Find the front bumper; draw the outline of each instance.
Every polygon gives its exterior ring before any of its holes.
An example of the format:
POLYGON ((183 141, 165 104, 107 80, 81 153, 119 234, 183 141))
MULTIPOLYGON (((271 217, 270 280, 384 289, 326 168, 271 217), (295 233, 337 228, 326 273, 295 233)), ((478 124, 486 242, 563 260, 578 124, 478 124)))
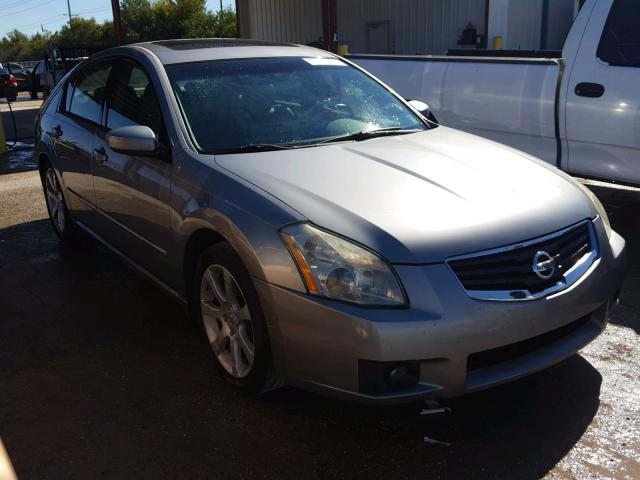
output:
POLYGON ((455 396, 513 380, 556 363, 573 354, 596 337, 605 328, 610 309, 616 302, 624 274, 625 241, 614 231, 608 245, 600 220, 595 225, 600 244, 600 256, 582 278, 565 290, 545 298, 521 302, 501 302, 476 300, 467 296, 454 274, 445 264, 417 266, 395 266, 410 299, 411 307, 404 309, 364 308, 317 298, 258 281, 256 285, 267 317, 276 367, 286 382, 308 389, 366 403, 396 403, 428 398, 442 398, 455 396), (362 380, 372 372, 362 370, 377 365, 374 371, 406 363, 418 366, 418 382, 410 386, 372 390, 362 380))

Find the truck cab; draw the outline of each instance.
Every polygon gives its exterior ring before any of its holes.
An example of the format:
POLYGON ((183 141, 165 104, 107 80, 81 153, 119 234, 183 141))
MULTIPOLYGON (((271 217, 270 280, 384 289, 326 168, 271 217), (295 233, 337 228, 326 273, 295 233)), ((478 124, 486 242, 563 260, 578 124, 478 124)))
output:
POLYGON ((626 182, 640 185, 640 96, 638 92, 640 80, 640 4, 635 0, 599 0, 586 3, 574 28, 583 28, 584 35, 575 35, 569 39, 565 48, 565 59, 574 61, 567 62, 564 88, 566 93, 565 122, 559 122, 564 128, 564 144, 567 160, 567 169, 570 173, 591 178, 626 182))

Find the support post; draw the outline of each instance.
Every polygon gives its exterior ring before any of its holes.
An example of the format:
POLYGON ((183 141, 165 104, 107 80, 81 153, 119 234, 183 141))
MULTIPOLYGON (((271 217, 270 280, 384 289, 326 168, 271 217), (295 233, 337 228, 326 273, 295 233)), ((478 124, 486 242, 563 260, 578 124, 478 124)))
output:
POLYGON ((0 154, 2 154, 7 153, 8 149, 6 143, 6 138, 2 119, 2 115, 0 113, 0 154))
POLYGON ((323 33, 323 46, 325 50, 335 52, 337 47, 337 42, 335 41, 337 34, 337 9, 336 0, 320 0, 321 4, 323 33))

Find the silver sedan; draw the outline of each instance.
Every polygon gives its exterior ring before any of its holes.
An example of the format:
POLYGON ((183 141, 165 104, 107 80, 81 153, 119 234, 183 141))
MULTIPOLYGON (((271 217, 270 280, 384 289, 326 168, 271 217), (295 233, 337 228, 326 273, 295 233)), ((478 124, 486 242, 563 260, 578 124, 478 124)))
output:
POLYGON ((384 403, 454 396, 515 379, 571 356, 603 331, 623 278, 625 241, 611 229, 603 206, 588 190, 555 168, 514 149, 438 125, 425 103, 405 100, 363 70, 327 52, 300 46, 251 41, 206 39, 151 42, 103 51, 76 67, 54 90, 38 114, 36 155, 54 231, 67 244, 95 238, 184 304, 202 330, 223 378, 254 394, 286 383, 362 402, 384 403))

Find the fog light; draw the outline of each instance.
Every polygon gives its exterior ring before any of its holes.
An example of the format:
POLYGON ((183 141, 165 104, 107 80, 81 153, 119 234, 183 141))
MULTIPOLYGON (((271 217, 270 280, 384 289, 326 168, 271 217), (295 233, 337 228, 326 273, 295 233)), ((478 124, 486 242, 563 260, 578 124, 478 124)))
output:
POLYGON ((414 363, 403 364, 389 370, 386 376, 387 383, 395 387, 409 386, 418 383, 419 379, 419 370, 418 365, 414 363))
POLYGON ((359 391, 369 395, 383 395, 394 390, 406 388, 415 386, 419 381, 420 361, 398 362, 382 362, 366 360, 358 360, 359 387, 359 391))

